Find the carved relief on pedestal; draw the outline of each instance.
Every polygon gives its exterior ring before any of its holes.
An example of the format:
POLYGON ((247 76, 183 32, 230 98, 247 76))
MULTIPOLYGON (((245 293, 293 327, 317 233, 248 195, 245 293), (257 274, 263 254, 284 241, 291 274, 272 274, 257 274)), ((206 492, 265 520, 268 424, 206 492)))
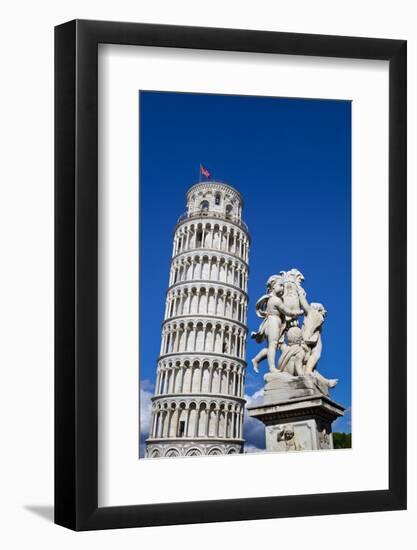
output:
POLYGON ((332 448, 331 443, 331 435, 327 432, 325 428, 322 428, 324 429, 320 432, 319 433, 319 440, 320 448, 323 449, 328 449, 332 448))
POLYGON ((293 451, 298 451, 303 449, 302 445, 299 441, 295 433, 294 426, 292 425, 286 425, 278 432, 277 439, 278 443, 281 444, 281 449, 286 452, 293 451))

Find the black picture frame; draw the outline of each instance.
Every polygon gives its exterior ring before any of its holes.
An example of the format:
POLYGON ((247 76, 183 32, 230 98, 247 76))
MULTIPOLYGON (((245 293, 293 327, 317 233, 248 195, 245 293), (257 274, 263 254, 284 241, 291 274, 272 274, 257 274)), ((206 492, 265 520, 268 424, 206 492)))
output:
POLYGON ((406 41, 212 28, 205 28, 97 21, 74 20, 55 27, 55 523, 76 530, 86 530, 287 517, 406 509, 406 41), (396 343, 389 350, 389 488, 385 490, 237 499, 98 508, 98 348, 98 62, 98 45, 103 43, 328 57, 385 60, 389 63, 389 341, 396 343))

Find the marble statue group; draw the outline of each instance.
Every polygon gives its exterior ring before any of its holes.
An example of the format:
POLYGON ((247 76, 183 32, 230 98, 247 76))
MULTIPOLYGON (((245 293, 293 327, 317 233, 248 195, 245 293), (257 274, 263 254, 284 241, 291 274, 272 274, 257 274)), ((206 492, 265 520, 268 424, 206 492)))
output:
POLYGON ((266 342, 266 346, 253 358, 252 362, 255 372, 259 372, 260 363, 266 359, 269 369, 269 375, 264 376, 266 381, 271 380, 277 373, 286 373, 292 377, 309 377, 322 394, 328 395, 328 390, 337 384, 338 379, 327 379, 317 371, 317 367, 322 351, 322 343, 321 334, 326 314, 325 307, 320 303, 309 303, 302 285, 305 277, 297 268, 271 276, 268 280, 266 292, 256 303, 256 314, 263 320, 257 332, 252 332, 252 337, 259 343, 266 342), (279 349, 281 355, 276 363, 276 354, 279 349))
POLYGON ((269 277, 265 294, 256 303, 256 313, 262 320, 257 332, 253 332, 252 336, 257 342, 266 344, 252 360, 253 368, 257 374, 263 360, 268 364, 268 371, 264 377, 263 402, 248 406, 248 414, 265 424, 265 434, 266 450, 280 452, 328 449, 333 449, 332 423, 344 413, 344 408, 329 398, 330 389, 336 386, 339 380, 327 378, 320 373, 317 368, 322 352, 322 331, 327 312, 321 303, 309 302, 303 286, 304 276, 298 269, 291 269, 269 277))

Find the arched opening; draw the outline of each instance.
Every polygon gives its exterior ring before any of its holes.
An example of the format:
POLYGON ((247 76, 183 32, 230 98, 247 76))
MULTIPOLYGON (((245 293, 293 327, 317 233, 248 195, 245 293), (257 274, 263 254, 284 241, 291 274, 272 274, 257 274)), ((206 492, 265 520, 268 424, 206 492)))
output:
POLYGON ((207 309, 207 299, 208 301, 206 290, 203 286, 200 290, 200 296, 199 309, 198 313, 202 313, 202 314, 206 313, 207 309))
POLYGON ((221 455, 222 453, 220 449, 218 448, 211 448, 209 452, 208 451, 208 455, 221 455))
POLYGON ((229 204, 228 206, 227 204, 225 211, 226 219, 231 219, 232 217, 233 206, 229 204))
POLYGON ((219 393, 220 386, 221 382, 220 383, 221 370, 219 369, 219 365, 216 361, 213 365, 212 380, 212 384, 211 391, 214 393, 219 393))
POLYGON ((186 349, 186 338, 187 334, 186 332, 185 325, 183 324, 181 324, 179 328, 179 340, 178 351, 185 351, 186 349))
POLYGON ((179 421, 178 437, 184 437, 185 431, 185 421, 181 420, 183 421, 179 421))
POLYGON ((201 456, 202 454, 200 450, 195 448, 194 448, 187 451, 186 456, 201 456))
POLYGON ((226 326, 225 333, 223 342, 223 346, 222 353, 226 354, 230 354, 230 347, 229 328, 227 327, 226 326))
POLYGON ((209 379, 210 377, 209 364, 207 361, 203 363, 202 370, 202 378, 201 391, 206 393, 209 392, 209 379))
POLYGON ((179 408, 179 419, 178 426, 177 437, 181 437, 179 438, 185 437, 186 421, 187 412, 186 410, 185 403, 180 403, 179 408))
POLYGON ((213 403, 210 407, 209 412, 209 420, 208 437, 214 437, 216 434, 216 413, 215 406, 213 403))
POLYGON ((208 257, 204 257, 202 260, 202 268, 201 279, 209 280, 210 272, 210 261, 208 257))
POLYGON ((209 292, 207 308, 207 313, 211 315, 214 315, 215 313, 215 294, 214 289, 210 289, 209 292))
POLYGON ((227 438, 231 438, 232 436, 232 414, 230 406, 229 409, 226 414, 226 436, 227 438))
POLYGON ((220 411, 219 414, 219 419, 218 436, 221 437, 226 437, 226 413, 224 405, 221 405, 220 411))
POLYGON ((207 213, 209 209, 209 202, 206 200, 205 200, 200 203, 200 208, 201 212, 203 215, 207 213))
POLYGON ((174 449, 170 449, 166 451, 165 456, 168 457, 175 457, 179 456, 179 454, 178 450, 174 449))
POLYGON ((202 351, 211 352, 213 347, 213 328, 212 324, 208 323, 206 327, 206 334, 204 350, 203 348, 202 351))
POLYGON ((215 340, 214 351, 217 353, 221 353, 221 347, 222 333, 222 329, 221 325, 216 325, 215 336, 215 340))
POLYGON ((194 351, 203 351, 204 339, 204 328, 202 323, 198 323, 196 329, 197 333, 196 338, 196 342, 195 346, 194 351))
POLYGON ((203 231, 201 227, 199 228, 198 229, 196 235, 196 248, 201 247, 202 245, 202 243, 203 231))
POLYGON ((191 296, 190 300, 191 300, 190 304, 189 313, 194 314, 198 312, 198 296, 197 291, 194 287, 191 292, 191 296))
POLYGON ((178 418, 178 411, 176 407, 175 403, 173 403, 168 414, 169 416, 168 437, 175 437, 176 435, 176 429, 178 418))
POLYGON ((206 435, 207 417, 207 407, 205 403, 202 403, 200 407, 199 416, 198 427, 198 431, 197 436, 200 437, 205 437, 206 435))
POLYGON ((218 225, 215 225, 213 228, 213 242, 212 247, 218 249, 222 248, 221 247, 221 234, 220 229, 218 225))
MULTIPOLYGON (((182 376, 183 374, 181 368, 181 364, 178 360, 175 364, 176 373, 175 380, 174 392, 177 393, 181 391, 182 380, 182 376)), ((185 332, 186 334, 186 330, 185 328, 185 332)))
POLYGON ((196 403, 195 404, 194 402, 190 404, 189 411, 189 416, 186 436, 189 437, 196 437, 197 421, 198 421, 196 403))
POLYGON ((200 383, 201 379, 200 364, 198 361, 194 361, 193 365, 192 366, 192 386, 191 390, 193 394, 199 391, 200 383))

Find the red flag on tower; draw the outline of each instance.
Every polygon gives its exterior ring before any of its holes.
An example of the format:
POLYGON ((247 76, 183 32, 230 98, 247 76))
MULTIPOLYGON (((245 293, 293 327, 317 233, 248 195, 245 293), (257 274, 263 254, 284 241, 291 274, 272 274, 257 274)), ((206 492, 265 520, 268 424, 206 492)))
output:
POLYGON ((200 174, 204 176, 208 179, 212 178, 211 177, 211 173, 206 168, 205 169, 201 163, 200 165, 200 174))

